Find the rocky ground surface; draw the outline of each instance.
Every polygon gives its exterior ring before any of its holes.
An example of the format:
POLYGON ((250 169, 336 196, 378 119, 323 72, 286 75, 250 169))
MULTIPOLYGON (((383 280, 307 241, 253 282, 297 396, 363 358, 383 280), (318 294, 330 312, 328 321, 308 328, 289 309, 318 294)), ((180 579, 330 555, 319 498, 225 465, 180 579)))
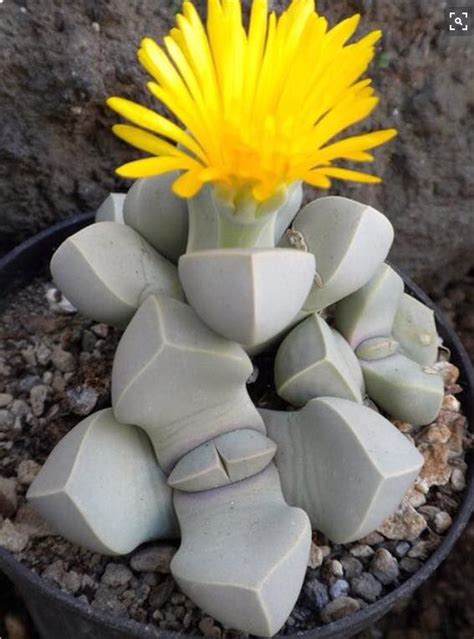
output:
MULTIPOLYGON (((11 246, 34 232, 72 214, 95 209, 110 190, 124 189, 128 184, 114 176, 113 168, 133 158, 133 149, 114 138, 109 128, 117 118, 103 106, 106 96, 117 94, 151 104, 144 89, 145 75, 138 67, 134 50, 143 34, 159 38, 170 28, 180 4, 179 0, 76 0, 6 0, 0 3, 0 40, 2 44, 0 100, 0 248, 11 246)), ((474 49, 471 37, 449 36, 445 18, 446 0, 319 0, 318 9, 331 23, 360 11, 362 15, 360 33, 379 27, 385 31, 370 73, 382 98, 369 126, 396 126, 400 135, 384 148, 376 151, 375 171, 384 177, 383 186, 339 185, 333 191, 373 204, 389 216, 397 231, 392 258, 432 291, 466 272, 473 263, 471 240, 474 228, 471 204, 474 191, 474 175, 471 162, 474 130, 469 124, 473 108, 474 49)), ((277 10, 287 5, 287 0, 269 0, 269 5, 277 10)), ((197 0, 196 4, 202 11, 206 0, 197 0)))
MULTIPOLYGON (((81 550, 52 533, 25 503, 23 495, 52 447, 79 419, 108 404, 111 361, 119 335, 116 331, 68 313, 68 304, 41 280, 23 292, 0 320, 3 349, 0 353, 0 524, 0 543, 51 583, 95 607, 122 617, 219 639, 235 637, 197 609, 176 587, 169 573, 169 564, 176 548, 175 544, 148 544, 129 556, 113 560, 81 550)), ((416 571, 435 548, 449 528, 465 484, 463 450, 470 443, 465 436, 465 421, 459 411, 457 373, 454 366, 441 362, 447 390, 442 411, 436 423, 416 431, 406 423, 396 422, 401 431, 414 440, 427 461, 421 475, 399 511, 378 530, 357 543, 343 546, 333 545, 316 532, 302 595, 283 631, 288 634, 334 620, 364 607, 384 595, 416 571)), ((474 529, 467 530, 461 546, 466 554, 452 556, 450 562, 462 563, 462 572, 445 575, 450 563, 416 597, 416 620, 405 611, 390 616, 364 636, 397 638, 440 637, 467 637, 474 620, 468 603, 468 551, 473 549, 474 529), (398 634, 402 618, 404 634, 398 634), (424 635, 421 628, 429 628, 429 635, 424 635)), ((473 308, 474 276, 448 289, 441 303, 448 316, 454 321, 470 349, 474 346, 473 308)), ((8 588, 0 598, 0 632, 13 639, 32 638, 23 611, 8 588)), ((255 397, 267 402, 268 386, 256 383, 255 397)))

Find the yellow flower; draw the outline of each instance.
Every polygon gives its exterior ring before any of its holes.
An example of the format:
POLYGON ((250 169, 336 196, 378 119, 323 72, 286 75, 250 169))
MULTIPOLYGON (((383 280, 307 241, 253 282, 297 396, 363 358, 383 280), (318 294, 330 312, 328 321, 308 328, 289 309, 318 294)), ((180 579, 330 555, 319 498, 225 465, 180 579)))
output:
POLYGON ((330 142, 337 134, 366 117, 378 103, 368 79, 359 80, 373 58, 374 45, 382 33, 375 30, 353 44, 346 44, 357 28, 360 16, 356 15, 328 29, 327 20, 316 13, 313 0, 294 0, 279 17, 267 11, 267 0, 253 0, 248 30, 243 27, 240 0, 209 0, 206 29, 193 4, 186 0, 176 25, 164 39, 164 48, 149 38, 144 38, 138 52, 138 59, 154 79, 148 83, 149 90, 179 121, 180 125, 145 107, 119 97, 108 98, 107 105, 136 126, 121 124, 113 126, 115 135, 153 156, 125 164, 116 170, 120 176, 135 178, 156 175, 175 170, 183 171, 173 185, 173 190, 182 197, 193 197, 205 183, 212 182, 231 200, 250 195, 262 203, 296 180, 302 180, 316 187, 328 188, 333 178, 365 182, 380 182, 376 176, 331 165, 334 160, 371 161, 374 157, 367 151, 385 142, 397 133, 394 129, 380 130, 330 142))

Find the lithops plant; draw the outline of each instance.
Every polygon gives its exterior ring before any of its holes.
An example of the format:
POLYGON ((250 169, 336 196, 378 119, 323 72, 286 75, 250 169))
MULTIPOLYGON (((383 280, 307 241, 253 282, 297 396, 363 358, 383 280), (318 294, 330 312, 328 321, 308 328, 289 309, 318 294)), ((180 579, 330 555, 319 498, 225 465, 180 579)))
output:
POLYGON ((266 0, 253 0, 247 34, 242 25, 240 2, 209 0, 207 29, 188 0, 162 47, 145 37, 137 56, 153 78, 148 88, 176 116, 173 120, 126 99, 112 97, 107 104, 130 123, 114 125, 116 135, 150 155, 116 169, 120 176, 138 179, 126 195, 112 194, 99 209, 96 222, 65 241, 54 254, 50 268, 57 285, 82 313, 123 329, 112 370, 112 408, 97 413, 76 426, 53 451, 28 493, 31 502, 62 534, 92 550, 111 554, 129 552, 143 541, 181 534, 181 545, 170 567, 181 590, 224 625, 261 636, 275 635, 288 617, 301 589, 309 553, 312 527, 321 529, 335 541, 346 542, 371 532, 398 506, 421 466, 421 455, 390 421, 365 404, 367 394, 387 413, 423 424, 438 409, 440 378, 430 373, 439 339, 430 313, 404 296, 400 278, 384 264, 394 236, 390 220, 370 206, 341 197, 322 197, 301 208, 303 183, 326 189, 334 178, 378 182, 377 176, 332 165, 336 159, 372 160, 368 151, 394 136, 393 128, 332 141, 335 136, 367 115, 378 103, 368 80, 359 80, 372 58, 379 31, 346 46, 357 26, 357 15, 328 30, 327 22, 316 14, 312 0, 293 0, 281 17, 267 15, 266 0), (275 358, 275 390, 299 411, 257 410, 246 389, 254 368, 250 355, 273 341, 281 342, 275 358), (336 304, 334 321, 329 307, 336 304))
POLYGON ((32 505, 52 525, 52 529, 73 541, 95 552, 112 555, 126 554, 144 542, 152 539, 175 537, 179 531, 173 506, 171 489, 167 484, 166 476, 157 463, 149 440, 144 432, 137 427, 118 423, 111 409, 105 409, 90 416, 75 426, 59 443, 53 451, 26 495, 32 505))

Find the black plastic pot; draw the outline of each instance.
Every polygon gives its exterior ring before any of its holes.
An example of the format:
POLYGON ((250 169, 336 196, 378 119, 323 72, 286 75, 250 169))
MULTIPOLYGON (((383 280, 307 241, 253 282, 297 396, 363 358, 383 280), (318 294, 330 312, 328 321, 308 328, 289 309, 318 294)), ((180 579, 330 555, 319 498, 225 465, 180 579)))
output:
MULTIPOLYGON (((178 639, 189 639, 190 635, 183 635, 128 621, 123 621, 90 607, 52 586, 19 563, 7 552, 0 548, 0 568, 14 583, 25 601, 42 639, 178 639)), ((350 616, 308 632, 304 636, 308 639, 321 639, 349 637, 364 629, 382 617, 398 602, 409 597, 436 569, 448 554, 467 524, 474 505, 474 475, 471 457, 466 490, 452 525, 441 544, 419 571, 392 592, 373 604, 350 616)), ((71 218, 52 227, 23 243, 0 260, 0 289, 4 294, 8 291, 16 290, 31 279, 49 259, 54 249, 68 236, 92 221, 92 216, 88 214, 71 218)), ((460 398, 464 412, 472 430, 474 426, 474 378, 472 366, 466 351, 448 323, 430 299, 408 278, 401 273, 408 291, 435 311, 439 333, 452 354, 452 361, 461 371, 460 382, 463 388, 460 398)))

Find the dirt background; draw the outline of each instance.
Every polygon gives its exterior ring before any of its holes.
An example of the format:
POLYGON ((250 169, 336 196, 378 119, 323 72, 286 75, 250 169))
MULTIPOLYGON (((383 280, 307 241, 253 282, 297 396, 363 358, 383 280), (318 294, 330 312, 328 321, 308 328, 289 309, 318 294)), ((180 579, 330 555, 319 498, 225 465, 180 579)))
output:
MULTIPOLYGON (((115 116, 104 108, 104 98, 114 93, 147 102, 144 86, 145 78, 136 61, 135 50, 142 35, 158 38, 171 27, 180 0, 4 0, 0 1, 0 248, 7 249, 38 230, 75 213, 95 209, 111 189, 124 190, 129 184, 114 176, 113 168, 133 157, 133 151, 109 132, 115 116)), ((383 99, 370 125, 395 126, 399 131, 398 138, 376 154, 375 170, 385 178, 383 186, 348 186, 342 183, 333 190, 374 205, 390 216, 398 234, 391 258, 427 287, 441 289, 447 282, 466 273, 473 262, 474 218, 470 209, 474 192, 473 150, 474 50, 472 37, 448 36, 445 18, 446 0, 319 0, 319 11, 332 22, 360 11, 363 18, 359 33, 381 27, 385 32, 370 74, 383 99)), ((287 5, 286 0, 272 0, 274 9, 287 5)), ((195 2, 202 10, 205 0, 195 2)))
MULTIPOLYGON (((134 157, 131 149, 114 138, 109 129, 116 117, 104 108, 104 99, 113 93, 146 102, 145 77, 135 60, 135 50, 142 35, 158 38, 171 26, 180 2, 169 0, 0 0, 0 252, 47 226, 76 213, 95 209, 110 190, 125 190, 129 184, 114 176, 113 167, 134 157)), ((370 126, 396 126, 400 136, 377 154, 375 169, 385 180, 382 186, 344 186, 332 191, 373 204, 389 216, 397 231, 392 259, 437 297, 456 325, 474 356, 474 275, 469 273, 474 263, 473 171, 474 37, 448 36, 445 17, 446 5, 466 5, 466 1, 422 0, 319 0, 318 9, 332 21, 359 11, 363 18, 360 33, 381 26, 385 32, 370 74, 383 98, 370 126)), ((472 523, 448 561, 402 612, 396 612, 363 635, 367 639, 466 639, 474 636, 471 586, 474 576, 474 527, 472 523)), ((0 634, 13 639, 33 638, 21 603, 0 575, 0 634), (7 632, 3 624, 6 617, 13 619, 7 632)), ((274 9, 287 4, 283 1, 273 2, 274 9)))

